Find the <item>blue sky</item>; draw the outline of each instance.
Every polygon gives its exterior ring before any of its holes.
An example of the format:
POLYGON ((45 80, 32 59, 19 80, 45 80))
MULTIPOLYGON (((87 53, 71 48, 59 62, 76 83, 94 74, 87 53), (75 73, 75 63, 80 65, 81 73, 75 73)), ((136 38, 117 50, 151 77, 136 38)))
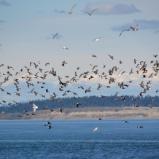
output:
POLYGON ((93 53, 97 54, 103 58, 108 53, 109 53, 117 57, 121 57, 126 58, 139 56, 140 57, 150 57, 153 53, 158 51, 159 47, 158 45, 159 35, 154 33, 155 31, 159 30, 159 0, 117 0, 112 1, 102 0, 77 0, 79 1, 71 0, 64 1, 60 0, 11 0, 1 0, 0 7, 0 20, 5 22, 0 23, 0 42, 2 45, 0 52, 1 56, 1 62, 17 64, 26 63, 32 59, 39 60, 48 60, 56 58, 56 59, 69 58, 76 63, 80 57, 84 63, 88 63, 84 59, 93 53), (133 24, 134 21, 141 22, 142 28, 137 32, 125 33, 122 37, 118 37, 120 28, 128 24, 133 24), (92 7, 100 7, 101 11, 96 12, 91 17, 83 13, 84 10, 91 8, 92 7), (60 40, 47 40, 51 33, 55 33, 58 32, 63 36, 60 40), (61 10, 68 12, 72 5, 76 3, 77 1, 77 5, 74 9, 72 15, 58 13, 54 10, 62 11, 61 10), (97 43, 93 43, 92 39, 103 36, 105 38, 97 43), (65 51, 61 48, 64 46, 68 46, 70 51, 65 51), (107 11, 105 7, 112 7, 112 9, 107 11), (118 30, 114 30, 113 28, 119 28, 118 30), (149 27, 145 28, 146 23, 149 27), (4 2, 8 4, 6 6, 4 2))
POLYGON ((57 69, 60 68, 60 64, 62 60, 66 60, 69 64, 64 71, 64 74, 71 72, 74 66, 82 66, 85 68, 92 62, 91 55, 95 53, 98 57, 93 63, 100 64, 108 60, 107 55, 109 54, 113 55, 116 59, 123 59, 126 67, 132 62, 133 58, 136 57, 140 59, 151 59, 152 55, 159 52, 159 1, 157 0, 79 0, 0 0, 0 63, 3 63, 13 65, 18 68, 23 65, 28 64, 31 60, 44 62, 48 61, 53 63, 57 69), (135 32, 126 32, 119 38, 119 33, 123 28, 135 24, 139 24, 139 30, 135 32), (56 33, 60 33, 61 37, 60 39, 50 39, 51 35, 56 33), (84 12, 89 12, 95 8, 99 8, 90 16, 84 12), (70 16, 68 13, 74 4, 76 4, 72 14, 70 16), (92 40, 99 37, 103 37, 98 43, 92 40), (63 46, 69 47, 69 50, 63 50, 63 46))

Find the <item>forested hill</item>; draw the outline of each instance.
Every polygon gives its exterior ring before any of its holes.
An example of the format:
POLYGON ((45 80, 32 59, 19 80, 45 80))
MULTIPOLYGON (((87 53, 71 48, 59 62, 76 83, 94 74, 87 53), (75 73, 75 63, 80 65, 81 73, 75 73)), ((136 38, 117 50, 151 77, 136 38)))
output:
POLYGON ((61 98, 53 100, 42 100, 34 101, 27 103, 19 103, 15 105, 7 106, 1 106, 0 108, 0 112, 20 112, 31 111, 32 109, 32 105, 33 103, 37 105, 38 105, 39 109, 45 109, 64 108, 69 108, 76 107, 76 103, 80 103, 80 107, 94 107, 98 106, 105 107, 112 106, 110 107, 129 106, 136 106, 134 107, 143 106, 159 106, 159 97, 157 96, 153 97, 149 96, 143 97, 123 96, 118 97, 116 96, 104 96, 100 97, 94 96, 90 96, 92 97, 86 97, 74 98, 76 97, 70 98, 61 98))

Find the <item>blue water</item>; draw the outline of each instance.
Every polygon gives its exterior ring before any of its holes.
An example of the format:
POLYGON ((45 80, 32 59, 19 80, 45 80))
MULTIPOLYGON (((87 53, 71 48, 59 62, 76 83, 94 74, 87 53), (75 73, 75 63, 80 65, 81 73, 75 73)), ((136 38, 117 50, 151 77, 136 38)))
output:
POLYGON ((128 123, 124 123, 123 121, 119 120, 104 120, 100 121, 96 120, 72 121, 51 121, 53 125, 53 128, 49 130, 48 128, 43 125, 47 122, 46 121, 26 120, 20 121, 0 121, 0 159, 159 159, 159 120, 128 120, 128 123), (93 133, 93 129, 98 126, 98 130, 93 133), (139 125, 143 125, 142 129, 136 127, 139 125))

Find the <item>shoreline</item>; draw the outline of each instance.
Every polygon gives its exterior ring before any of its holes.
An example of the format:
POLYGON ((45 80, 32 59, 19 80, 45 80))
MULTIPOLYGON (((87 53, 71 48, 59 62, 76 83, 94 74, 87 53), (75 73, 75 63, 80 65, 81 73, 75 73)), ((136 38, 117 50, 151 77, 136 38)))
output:
POLYGON ((33 120, 31 119, 40 120, 50 120, 52 119, 59 120, 105 120, 105 119, 109 120, 116 120, 121 119, 119 120, 134 119, 159 119, 159 107, 103 107, 84 107, 82 108, 66 108, 61 112, 60 113, 59 109, 49 110, 50 109, 44 110, 38 110, 38 111, 34 113, 30 112, 24 113, 0 113, 0 120, 33 120))

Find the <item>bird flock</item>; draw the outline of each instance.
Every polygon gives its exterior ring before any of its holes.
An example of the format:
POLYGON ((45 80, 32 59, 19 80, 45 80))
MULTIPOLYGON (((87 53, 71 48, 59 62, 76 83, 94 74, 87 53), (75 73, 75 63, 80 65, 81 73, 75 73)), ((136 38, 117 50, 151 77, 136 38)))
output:
MULTIPOLYGON (((12 66, 3 64, 0 64, 0 94, 6 97, 7 95, 10 99, 13 97, 17 97, 17 99, 23 96, 23 92, 24 90, 33 97, 45 99, 53 100, 59 97, 59 93, 64 97, 74 96, 75 97, 79 97, 81 93, 87 96, 94 91, 90 83, 96 83, 96 88, 95 90, 100 92, 101 89, 110 89, 115 86, 120 90, 124 90, 124 91, 130 87, 135 85, 139 87, 140 91, 138 92, 138 96, 144 96, 151 88, 154 82, 158 80, 159 70, 159 62, 158 55, 154 54, 151 60, 147 61, 135 59, 134 57, 133 62, 133 66, 127 69, 122 60, 118 60, 112 55, 108 54, 106 57, 108 61, 100 65, 93 64, 94 60, 89 65, 87 70, 83 71, 82 66, 76 66, 73 75, 68 74, 64 76, 60 75, 61 70, 65 67, 69 66, 69 62, 64 59, 61 63, 61 69, 56 70, 54 66, 49 62, 43 63, 30 61, 28 65, 22 67, 17 70, 12 66), (58 87, 58 93, 54 90, 47 86, 48 81, 53 81, 52 84, 55 83, 58 87), (10 84, 14 87, 12 90, 7 89, 10 84), (21 87, 21 83, 24 83, 25 87, 21 87), (111 62, 116 61, 113 66, 111 62), (76 87, 77 92, 72 88, 76 87), (74 87, 69 87, 73 85, 74 87)), ((1 98, 0 105, 9 105, 16 104, 18 101, 7 102, 7 100, 1 98)), ((125 99, 123 95, 119 96, 120 92, 115 92, 116 96, 120 97, 122 101, 125 99)), ((92 59, 96 59, 99 57, 93 53, 90 57, 92 59)), ((159 91, 158 88, 155 88, 156 95, 159 91)), ((101 97, 105 95, 107 94, 101 94, 101 97)), ((76 106, 79 107, 80 103, 76 106)))

